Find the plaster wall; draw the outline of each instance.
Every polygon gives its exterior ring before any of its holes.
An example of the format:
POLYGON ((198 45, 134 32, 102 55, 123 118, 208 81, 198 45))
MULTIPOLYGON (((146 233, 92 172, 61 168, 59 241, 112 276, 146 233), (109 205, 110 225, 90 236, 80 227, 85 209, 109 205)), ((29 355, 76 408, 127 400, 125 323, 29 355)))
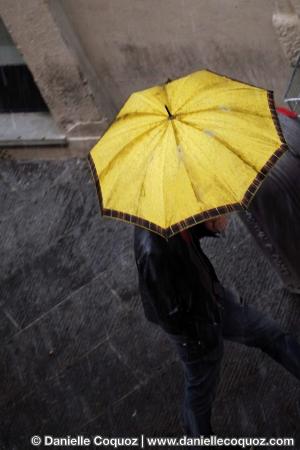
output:
POLYGON ((115 114, 132 91, 146 88, 154 84, 163 82, 169 78, 175 78, 202 68, 208 68, 275 91, 277 101, 281 102, 290 73, 289 65, 279 44, 272 22, 272 16, 275 6, 273 0, 206 0, 153 0, 149 1, 129 0, 61 0, 61 4, 87 56, 98 76, 97 94, 101 101, 101 111, 109 119, 115 114))

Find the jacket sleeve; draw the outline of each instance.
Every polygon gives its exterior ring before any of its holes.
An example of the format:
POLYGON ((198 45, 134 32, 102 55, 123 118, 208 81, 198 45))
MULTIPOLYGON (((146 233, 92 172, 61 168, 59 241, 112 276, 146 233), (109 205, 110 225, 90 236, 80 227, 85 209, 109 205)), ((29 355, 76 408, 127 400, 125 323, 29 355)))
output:
POLYGON ((140 295, 144 297, 144 301, 150 304, 156 315, 158 320, 163 328, 176 329, 180 332, 183 318, 181 302, 177 291, 172 268, 172 263, 166 255, 152 253, 145 253, 140 259, 136 259, 139 276, 140 295))

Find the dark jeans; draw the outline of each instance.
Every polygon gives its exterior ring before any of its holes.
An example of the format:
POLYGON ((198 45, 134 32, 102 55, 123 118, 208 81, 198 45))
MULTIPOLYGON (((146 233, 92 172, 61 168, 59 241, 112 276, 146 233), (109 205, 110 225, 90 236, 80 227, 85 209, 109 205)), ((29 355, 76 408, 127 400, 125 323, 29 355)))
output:
POLYGON ((215 434, 211 427, 211 410, 219 380, 220 367, 224 349, 223 338, 249 346, 259 348, 283 366, 300 381, 300 346, 295 337, 283 331, 276 321, 257 310, 252 306, 243 303, 242 298, 233 290, 224 287, 224 292, 218 300, 224 308, 220 308, 221 313, 211 325, 204 325, 203 336, 198 340, 192 339, 182 335, 168 335, 178 351, 184 369, 185 387, 182 415, 186 435, 195 437, 202 435, 207 436, 215 434), (212 343, 209 351, 202 341, 212 343))

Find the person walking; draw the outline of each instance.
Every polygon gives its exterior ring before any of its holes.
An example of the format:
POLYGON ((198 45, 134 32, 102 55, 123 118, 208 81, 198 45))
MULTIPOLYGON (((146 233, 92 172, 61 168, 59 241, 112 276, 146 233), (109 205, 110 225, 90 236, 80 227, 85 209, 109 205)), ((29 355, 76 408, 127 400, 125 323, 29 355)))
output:
POLYGON ((135 224, 135 251, 143 303, 146 316, 165 330, 179 352, 185 372, 185 399, 183 411, 184 425, 188 435, 211 434, 211 408, 218 381, 224 338, 261 348, 299 378, 299 345, 293 337, 284 333, 277 324, 251 307, 242 303, 242 299, 230 289, 225 289, 219 281, 212 266, 200 247, 199 239, 207 234, 214 235, 226 226, 225 215, 235 211, 246 210, 271 169, 288 149, 275 109, 273 91, 254 86, 207 69, 203 69, 176 79, 132 93, 124 104, 113 122, 89 153, 88 159, 97 190, 101 215, 135 224))
POLYGON ((224 287, 220 282, 212 265, 200 247, 200 239, 207 236, 216 237, 227 228, 228 216, 224 215, 203 222, 179 233, 167 240, 155 233, 137 226, 135 227, 134 242, 135 259, 138 271, 139 287, 145 315, 148 320, 160 326, 166 334, 178 352, 184 371, 184 396, 181 414, 185 435, 194 437, 215 435, 211 422, 212 405, 215 398, 219 379, 221 363, 224 351, 224 339, 260 349, 300 380, 300 346, 295 336, 283 331, 276 321, 244 302, 243 298, 234 289, 224 287))

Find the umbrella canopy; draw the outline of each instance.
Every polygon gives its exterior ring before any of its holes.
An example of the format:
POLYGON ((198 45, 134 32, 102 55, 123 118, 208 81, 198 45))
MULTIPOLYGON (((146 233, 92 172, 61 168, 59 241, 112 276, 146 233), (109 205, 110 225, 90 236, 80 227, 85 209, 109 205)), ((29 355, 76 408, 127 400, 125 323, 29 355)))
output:
POLYGON ((287 148, 274 107, 273 92, 234 80, 207 70, 202 70, 179 79, 132 94, 119 112, 115 120, 89 154, 89 159, 98 190, 102 215, 127 221, 149 229, 167 238, 182 230, 208 219, 236 210, 246 208, 270 169, 287 148))

